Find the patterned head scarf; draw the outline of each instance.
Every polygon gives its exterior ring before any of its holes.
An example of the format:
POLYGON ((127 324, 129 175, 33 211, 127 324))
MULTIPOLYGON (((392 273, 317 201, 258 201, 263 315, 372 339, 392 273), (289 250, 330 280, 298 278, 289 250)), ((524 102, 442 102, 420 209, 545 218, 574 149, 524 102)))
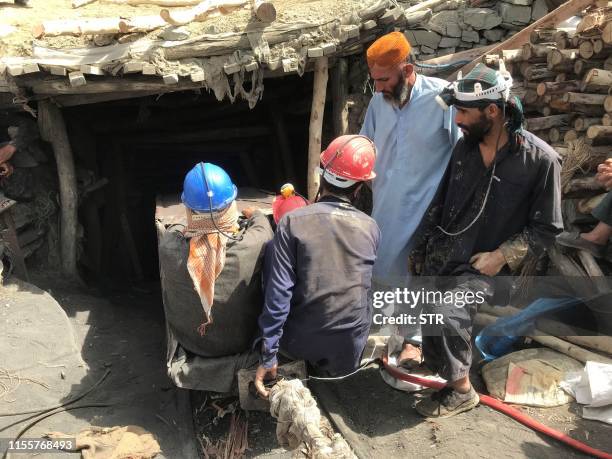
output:
POLYGON ((195 289, 199 295, 204 312, 204 322, 198 327, 198 331, 202 337, 206 330, 206 326, 212 322, 211 310, 213 305, 215 281, 220 274, 224 266, 227 237, 218 230, 227 233, 235 233, 238 229, 238 213, 235 200, 229 207, 222 211, 213 214, 207 213, 195 213, 187 207, 187 228, 184 234, 190 238, 190 248, 187 267, 195 289))

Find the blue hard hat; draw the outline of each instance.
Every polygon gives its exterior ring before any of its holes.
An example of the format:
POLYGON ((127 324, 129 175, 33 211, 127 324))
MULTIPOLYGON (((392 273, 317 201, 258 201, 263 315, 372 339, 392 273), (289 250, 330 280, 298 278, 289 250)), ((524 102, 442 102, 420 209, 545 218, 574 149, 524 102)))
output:
POLYGON ((228 174, 219 166, 209 163, 200 162, 189 171, 185 178, 181 199, 184 205, 193 211, 202 212, 217 212, 223 210, 228 207, 237 196, 237 189, 228 174))

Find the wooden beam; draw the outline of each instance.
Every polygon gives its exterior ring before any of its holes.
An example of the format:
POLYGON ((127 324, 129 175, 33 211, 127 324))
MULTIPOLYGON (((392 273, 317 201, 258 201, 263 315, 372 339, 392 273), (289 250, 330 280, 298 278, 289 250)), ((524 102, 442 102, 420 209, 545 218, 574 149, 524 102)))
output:
POLYGON ((120 18, 118 17, 102 18, 63 19, 46 21, 42 23, 35 25, 33 29, 33 36, 36 38, 41 38, 44 36, 61 36, 68 35, 77 36, 89 34, 114 34, 120 32, 119 24, 120 18))
POLYGON ((78 8, 80 7, 94 2, 98 0, 72 0, 72 8, 78 8))
MULTIPOLYGON (((544 16, 519 32, 492 49, 487 53, 493 54, 506 49, 515 49, 520 47, 529 40, 532 32, 536 29, 545 28, 549 26, 553 26, 575 15, 592 4, 592 0, 570 0, 544 16)), ((449 77, 449 81, 455 80, 458 73, 460 70, 464 75, 479 62, 481 57, 479 57, 464 66, 449 77)))
POLYGON ((312 102, 309 127, 308 166, 307 172, 308 194, 308 199, 312 201, 315 199, 319 186, 319 175, 317 171, 320 161, 322 129, 326 96, 326 90, 328 79, 328 57, 322 57, 315 60, 315 66, 312 102))
POLYGON ((121 33, 125 33, 148 32, 167 25, 166 21, 158 15, 154 15, 152 16, 144 16, 121 19, 118 24, 119 29, 121 33))
POLYGON ((603 105, 607 96, 604 94, 591 94, 571 92, 566 92, 562 97, 563 102, 577 104, 599 105, 603 105))
POLYGON ((55 157, 60 189, 61 217, 60 229, 61 241, 62 272, 69 277, 78 278, 77 267, 77 210, 78 198, 76 174, 72 151, 63 116, 58 106, 47 100, 40 102, 38 106, 38 121, 41 138, 52 145, 55 157))
POLYGON ((106 93, 127 92, 163 92, 201 88, 203 83, 196 83, 192 82, 187 79, 181 79, 177 84, 170 86, 166 85, 161 78, 142 76, 136 76, 128 78, 101 77, 89 80, 86 85, 79 87, 73 87, 64 78, 50 78, 26 80, 20 82, 22 87, 30 88, 34 94, 45 95, 55 95, 84 94, 97 95, 106 93))
POLYGON ((142 5, 154 5, 164 7, 178 7, 195 6, 199 4, 203 0, 104 0, 104 3, 120 4, 127 5, 135 6, 142 5))
POLYGON ((410 14, 430 8, 432 8, 446 2, 443 0, 427 0, 415 5, 410 7, 405 10, 406 15, 410 14))
POLYGON ((160 16, 168 23, 174 25, 185 25, 197 21, 203 21, 211 17, 224 15, 236 10, 242 8, 247 4, 248 0, 207 0, 200 3, 192 8, 184 10, 177 10, 161 9, 160 16))
POLYGON ((567 126, 573 116, 569 114, 562 114, 560 115, 554 115, 546 117, 530 118, 526 120, 526 126, 528 130, 533 131, 538 131, 548 129, 559 126, 567 126))

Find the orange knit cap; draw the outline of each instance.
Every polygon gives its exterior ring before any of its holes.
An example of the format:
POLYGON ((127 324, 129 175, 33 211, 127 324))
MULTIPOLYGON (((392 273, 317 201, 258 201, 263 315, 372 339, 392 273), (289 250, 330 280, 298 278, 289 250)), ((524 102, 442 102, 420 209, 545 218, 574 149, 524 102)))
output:
POLYGON ((406 60, 410 53, 411 47, 403 33, 399 32, 392 32, 377 39, 367 50, 367 59, 369 68, 377 65, 384 67, 390 67, 398 64, 406 60))

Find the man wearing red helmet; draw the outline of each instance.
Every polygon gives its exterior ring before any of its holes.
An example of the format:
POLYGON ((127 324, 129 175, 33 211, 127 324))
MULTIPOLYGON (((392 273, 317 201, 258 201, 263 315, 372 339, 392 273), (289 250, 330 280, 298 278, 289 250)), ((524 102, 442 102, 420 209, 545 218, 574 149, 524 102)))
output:
POLYGON ((270 271, 266 281, 264 306, 259 321, 261 336, 256 342, 261 354, 255 384, 260 394, 268 396, 263 383, 265 375, 275 376, 279 349, 291 358, 306 360, 317 372, 330 375, 344 375, 358 367, 370 328, 371 314, 368 298, 372 271, 379 239, 379 230, 374 220, 354 207, 352 203, 364 182, 374 177, 375 146, 367 137, 351 135, 336 138, 321 155, 321 181, 318 198, 314 204, 291 211, 281 218, 274 237, 270 271))

